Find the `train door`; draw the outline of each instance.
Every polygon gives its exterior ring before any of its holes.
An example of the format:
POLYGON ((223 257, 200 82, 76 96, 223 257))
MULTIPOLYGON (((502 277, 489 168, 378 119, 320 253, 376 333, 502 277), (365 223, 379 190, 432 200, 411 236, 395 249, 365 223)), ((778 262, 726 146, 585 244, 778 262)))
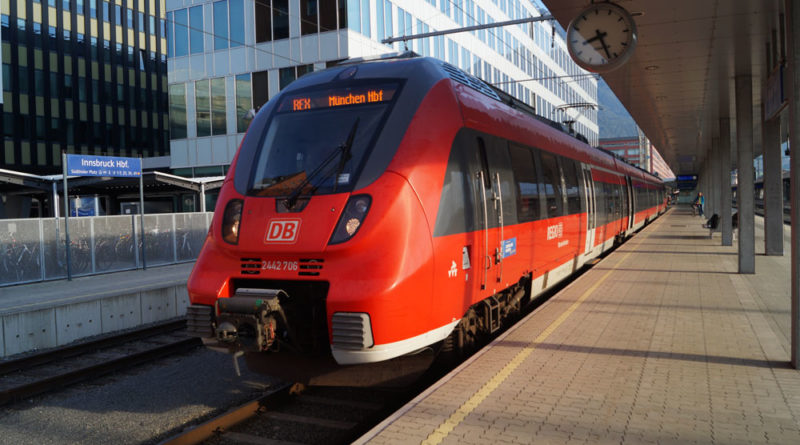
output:
POLYGON ((506 144, 501 140, 493 138, 489 140, 479 136, 477 140, 480 168, 477 173, 478 191, 480 196, 478 198, 482 236, 481 269, 481 289, 497 289, 497 283, 501 283, 503 278, 503 261, 505 257, 516 253, 515 239, 506 239, 506 232, 505 227, 508 221, 516 221, 515 190, 513 175, 510 169, 509 153, 506 144))
POLYGON ((625 178, 625 192, 627 199, 626 212, 628 221, 626 227, 626 231, 632 229, 634 225, 634 220, 635 214, 634 207, 634 196, 631 177, 627 176, 625 178))
POLYGON ((594 243, 596 224, 596 204, 594 183, 591 178, 591 171, 589 166, 583 164, 583 171, 582 180, 585 190, 587 214, 586 233, 585 253, 591 252, 594 243))

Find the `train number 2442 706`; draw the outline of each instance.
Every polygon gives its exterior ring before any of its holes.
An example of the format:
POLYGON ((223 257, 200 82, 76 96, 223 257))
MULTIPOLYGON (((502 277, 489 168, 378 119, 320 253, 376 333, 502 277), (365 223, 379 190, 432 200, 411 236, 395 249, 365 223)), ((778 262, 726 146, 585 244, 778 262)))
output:
POLYGON ((282 271, 297 271, 299 267, 298 261, 274 260, 263 260, 261 265, 261 269, 265 270, 282 271))

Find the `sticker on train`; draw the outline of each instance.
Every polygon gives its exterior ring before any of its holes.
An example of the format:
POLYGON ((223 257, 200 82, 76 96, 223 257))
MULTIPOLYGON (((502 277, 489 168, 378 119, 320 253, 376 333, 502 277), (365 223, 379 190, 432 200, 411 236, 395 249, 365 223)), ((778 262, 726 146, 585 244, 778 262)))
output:
POLYGON ((292 244, 296 242, 301 221, 300 219, 274 219, 269 222, 265 236, 264 243, 292 244))
POLYGON ((503 241, 503 257, 506 258, 511 256, 516 255, 517 243, 516 237, 509 239, 503 241))
POLYGON ((458 269, 455 261, 451 261, 451 266, 448 272, 448 276, 451 278, 457 277, 458 269))

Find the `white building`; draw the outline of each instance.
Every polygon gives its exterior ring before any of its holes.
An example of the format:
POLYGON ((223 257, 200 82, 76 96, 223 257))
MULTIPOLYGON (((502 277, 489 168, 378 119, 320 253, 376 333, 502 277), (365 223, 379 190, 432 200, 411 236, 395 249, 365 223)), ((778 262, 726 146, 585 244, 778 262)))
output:
MULTIPOLYGON (((171 167, 181 175, 206 175, 223 173, 231 162, 249 122, 252 112, 296 78, 308 72, 322 69, 343 59, 368 56, 404 50, 407 45, 399 42, 389 46, 379 42, 386 37, 407 35, 540 16, 546 11, 539 0, 166 0, 167 18, 171 167)), ((558 121, 574 121, 573 127, 593 145, 598 143, 597 113, 590 107, 569 107, 572 103, 597 104, 597 80, 573 63, 568 54, 560 27, 554 21, 542 21, 408 41, 407 48, 419 54, 445 60, 513 95, 534 107, 540 115, 558 121)))

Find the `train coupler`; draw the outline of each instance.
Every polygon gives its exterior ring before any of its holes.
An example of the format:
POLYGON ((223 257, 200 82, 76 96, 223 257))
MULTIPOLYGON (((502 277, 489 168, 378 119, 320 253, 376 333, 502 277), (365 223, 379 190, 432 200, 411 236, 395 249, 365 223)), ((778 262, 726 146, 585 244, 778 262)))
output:
POLYGON ((280 301, 288 299, 288 295, 283 290, 242 288, 237 290, 233 297, 218 299, 216 303, 217 314, 217 325, 215 331, 215 335, 220 344, 227 345, 231 352, 239 351, 260 352, 277 349, 279 335, 288 335, 288 325, 280 301))

